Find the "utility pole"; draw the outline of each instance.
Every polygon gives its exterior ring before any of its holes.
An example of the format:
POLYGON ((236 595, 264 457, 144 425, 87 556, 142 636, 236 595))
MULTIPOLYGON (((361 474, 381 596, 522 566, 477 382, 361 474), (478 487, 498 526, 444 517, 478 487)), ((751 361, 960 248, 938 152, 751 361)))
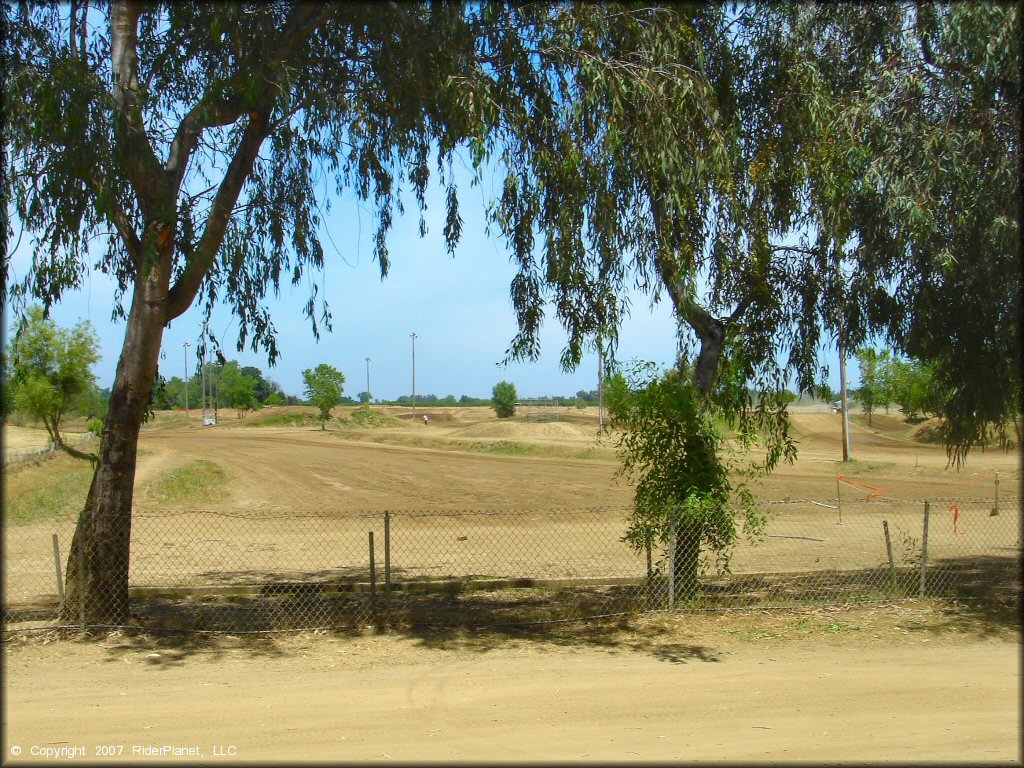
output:
POLYGON ((187 351, 190 344, 184 341, 183 345, 184 349, 185 377, 184 381, 185 387, 185 400, 186 416, 188 420, 189 414, 188 392, 187 351))
POLYGON ((843 461, 846 462, 850 460, 850 443, 848 413, 847 381, 846 374, 846 352, 844 344, 842 340, 842 326, 840 326, 839 344, 838 342, 840 361, 841 393, 842 427, 842 444, 843 461))
POLYGON ((367 401, 367 407, 369 407, 372 397, 370 386, 370 365, 371 359, 369 356, 365 358, 366 364, 366 390, 368 398, 367 401))
POLYGON ((416 333, 412 332, 410 336, 412 340, 412 403, 413 409, 412 413, 414 421, 416 414, 416 377, 415 354, 415 342, 418 337, 416 333))
POLYGON ((601 336, 599 334, 597 340, 597 345, 599 368, 598 395, 599 393, 599 434, 603 435, 605 431, 604 422, 603 397, 603 375, 604 371, 603 356, 603 344, 601 336))
POLYGON ((204 324, 202 343, 201 370, 202 406, 202 426, 206 427, 207 409, 206 365, 206 327, 204 324))
MULTIPOLYGON (((848 411, 847 379, 846 372, 846 351, 844 339, 845 333, 842 313, 840 315, 837 340, 840 362, 842 423, 842 448, 843 462, 850 461, 850 445, 848 411)), ((836 258, 836 267, 838 280, 843 283, 843 276, 838 254, 836 258)))

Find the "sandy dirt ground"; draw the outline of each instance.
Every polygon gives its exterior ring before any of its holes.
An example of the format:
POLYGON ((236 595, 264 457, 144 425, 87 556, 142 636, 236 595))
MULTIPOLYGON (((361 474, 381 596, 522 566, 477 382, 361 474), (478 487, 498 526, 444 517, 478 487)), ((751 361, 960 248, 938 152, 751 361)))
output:
POLYGON ((779 625, 802 626, 793 614, 688 617, 630 630, 594 627, 536 638, 505 636, 411 636, 341 637, 322 634, 253 639, 230 637, 199 641, 112 636, 99 641, 20 639, 7 643, 4 756, 11 765, 46 762, 31 751, 81 748, 87 760, 114 758, 139 764, 166 762, 168 758, 138 752, 147 748, 196 749, 180 759, 212 762, 381 761, 542 761, 939 762, 1020 764, 1020 642, 1011 632, 929 632, 916 628, 915 615, 903 613, 902 623, 852 610, 832 612, 819 626, 840 631, 787 635, 779 625))
MULTIPOLYGON (((960 616, 938 618, 931 608, 882 607, 819 612, 761 611, 635 618, 626 626, 556 625, 534 637, 482 633, 361 635, 306 633, 296 636, 112 635, 99 639, 61 639, 44 632, 15 635, 5 640, 4 759, 14 765, 83 749, 85 760, 170 761, 162 747, 196 750, 176 757, 212 761, 703 761, 928 761, 1020 763, 1020 639, 1017 619, 981 617, 966 629, 960 616)), ((177 520, 179 541, 132 560, 135 569, 186 568, 196 547, 230 544, 231 529, 207 527, 226 513, 276 516, 276 529, 245 545, 246 567, 276 569, 304 554, 309 570, 319 566, 298 532, 313 514, 328 518, 371 510, 553 510, 628 507, 632 491, 614 476, 617 466, 608 442, 595 443, 596 413, 569 413, 556 424, 498 423, 481 409, 435 410, 429 427, 408 423, 376 430, 323 432, 309 427, 252 427, 226 421, 214 429, 158 422, 145 430, 136 484, 136 539, 146 540, 146 513, 177 520), (198 459, 216 462, 228 474, 222 499, 173 509, 155 502, 151 484, 164 473, 198 459), (537 445, 538 455, 513 456, 465 450, 469 440, 537 445), (283 518, 303 516, 292 537, 280 528, 283 518), (563 455, 576 449, 593 451, 585 461, 563 455)), ((896 496, 988 496, 997 470, 1009 494, 1020 484, 1020 456, 980 451, 959 471, 948 467, 942 449, 853 428, 854 464, 840 464, 838 416, 806 411, 793 420, 802 451, 797 465, 780 469, 758 490, 761 498, 835 500, 838 475, 896 496)), ((803 509, 798 520, 781 516, 772 561, 799 563, 821 545, 874 568, 885 554, 859 485, 840 484, 849 521, 840 529, 828 508, 803 509), (841 537, 862 529, 874 532, 862 551, 841 537)), ((9 528, 5 576, 39 569, 38 577, 52 583, 51 521, 9 528), (19 536, 38 545, 38 553, 10 558, 19 536)), ((422 557, 455 562, 494 537, 494 521, 476 520, 477 529, 436 536, 422 557)), ((543 543, 556 540, 535 519, 529 551, 545 562, 543 543)), ((946 518, 932 545, 958 541, 946 518)), ((990 518, 987 513, 975 525, 1014 525, 1007 515, 990 518)), ((351 544, 365 553, 365 525, 351 544)))

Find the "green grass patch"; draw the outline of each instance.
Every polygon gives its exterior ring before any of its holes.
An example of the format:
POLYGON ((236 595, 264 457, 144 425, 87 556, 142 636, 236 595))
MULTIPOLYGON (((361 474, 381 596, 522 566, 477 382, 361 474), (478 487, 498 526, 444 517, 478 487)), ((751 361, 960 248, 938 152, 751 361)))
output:
POLYGON ((531 455, 535 453, 535 446, 529 444, 519 443, 511 441, 499 441, 487 446, 484 450, 485 453, 494 454, 518 456, 531 455))
POLYGON ((392 415, 366 408, 356 408, 351 413, 351 422, 357 426, 365 428, 399 427, 403 426, 407 423, 392 415))
POLYGON ((49 519, 57 519, 77 516, 83 508, 94 473, 93 467, 90 461, 59 454, 52 458, 38 462, 5 469, 4 496, 4 519, 7 524, 19 525, 49 519))
POLYGON ((258 420, 243 420, 243 426, 257 427, 278 426, 296 426, 300 427, 307 426, 319 425, 320 421, 319 416, 315 416, 311 414, 299 413, 289 413, 287 414, 279 414, 269 415, 265 417, 261 416, 258 420))
POLYGON ((180 468, 163 473, 160 477, 150 483, 148 490, 152 498, 156 501, 166 503, 194 503, 218 501, 226 496, 224 485, 226 478, 224 471, 215 463, 203 459, 188 464, 180 468))

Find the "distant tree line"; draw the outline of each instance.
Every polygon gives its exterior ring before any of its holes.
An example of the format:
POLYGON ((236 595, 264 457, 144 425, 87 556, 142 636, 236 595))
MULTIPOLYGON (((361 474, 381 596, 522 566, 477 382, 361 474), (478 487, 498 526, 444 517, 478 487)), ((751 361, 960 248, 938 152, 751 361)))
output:
POLYGON ((935 367, 911 358, 903 359, 893 355, 890 350, 864 347, 857 350, 855 354, 859 364, 861 384, 851 393, 861 404, 870 425, 872 413, 882 407, 888 413, 891 405, 896 404, 908 418, 913 419, 940 414, 948 393, 944 392, 935 375, 935 367))
MULTIPOLYGON (((207 408, 235 410, 240 418, 250 411, 257 410, 265 406, 284 405, 299 405, 305 403, 301 398, 285 393, 280 384, 265 376, 259 368, 252 366, 242 366, 234 360, 221 363, 207 363, 205 370, 207 408)), ((203 407, 203 372, 199 369, 188 379, 186 403, 186 382, 176 375, 167 380, 159 376, 154 390, 152 406, 154 410, 168 410, 203 407)))

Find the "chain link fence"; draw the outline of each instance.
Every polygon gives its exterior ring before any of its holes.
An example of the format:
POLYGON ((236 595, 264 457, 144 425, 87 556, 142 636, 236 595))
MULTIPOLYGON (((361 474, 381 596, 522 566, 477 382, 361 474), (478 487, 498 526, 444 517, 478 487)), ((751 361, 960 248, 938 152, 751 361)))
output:
MULTIPOLYGON (((154 629, 233 632, 435 625, 481 627, 583 619, 648 611, 796 606, 927 596, 997 599, 1015 598, 1019 594, 1021 497, 896 500, 871 495, 861 500, 792 500, 765 504, 769 522, 759 541, 741 540, 732 551, 729 572, 718 572, 713 555, 703 553, 696 583, 680 572, 671 529, 639 552, 622 541, 629 509, 557 509, 541 511, 396 511, 368 512, 322 511, 303 515, 213 511, 136 511, 132 518, 129 577, 130 613, 115 623, 154 629)), ((75 625, 93 613, 67 578, 69 560, 94 569, 110 560, 105 552, 72 549, 75 519, 5 526, 4 619, 8 630, 75 625)))
MULTIPOLYGON (((4 467, 11 466, 33 461, 39 461, 53 456, 59 445, 55 442, 50 442, 40 446, 17 448, 5 448, 2 452, 4 467)), ((77 446, 88 446, 99 441, 96 435, 90 432, 77 436, 77 446)))
POLYGON ((56 449, 58 443, 52 442, 42 446, 19 448, 8 448, 3 451, 3 463, 4 467, 15 465, 31 461, 41 460, 52 456, 56 449))

